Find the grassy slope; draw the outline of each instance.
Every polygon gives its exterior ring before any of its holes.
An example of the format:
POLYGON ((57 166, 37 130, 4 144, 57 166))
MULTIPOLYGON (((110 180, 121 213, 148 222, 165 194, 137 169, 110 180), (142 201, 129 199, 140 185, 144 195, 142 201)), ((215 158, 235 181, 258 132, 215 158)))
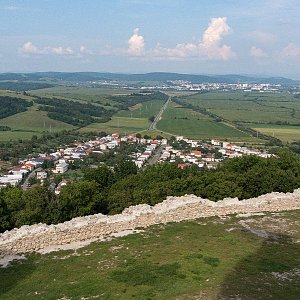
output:
POLYGON ((16 263, 5 269, 0 269, 0 299, 56 299, 64 297, 68 299, 81 299, 87 297, 102 299, 216 299, 218 294, 227 299, 262 299, 299 299, 300 287, 300 276, 293 273, 293 269, 299 268, 300 262, 299 254, 300 248, 299 243, 293 243, 292 239, 300 239, 300 210, 295 212, 270 214, 269 218, 251 217, 252 222, 248 223, 253 228, 271 233, 273 238, 264 239, 242 228, 239 218, 234 217, 224 220, 218 218, 200 219, 195 221, 170 224, 163 226, 154 226, 140 233, 106 242, 96 243, 76 251, 64 251, 42 255, 31 255, 28 260, 16 263), (289 280, 276 279, 272 272, 290 272, 289 280))
POLYGON ((187 137, 197 139, 215 137, 224 138, 228 138, 232 137, 237 138, 243 138, 247 137, 247 135, 238 130, 220 122, 216 122, 205 115, 202 114, 189 109, 183 108, 179 106, 175 103, 171 102, 166 110, 163 115, 161 120, 158 122, 157 127, 160 130, 179 135, 183 135, 187 137))
POLYGON ((58 131, 66 129, 70 129, 74 127, 73 126, 65 123, 48 118, 47 112, 38 111, 36 105, 30 108, 25 112, 19 113, 0 120, 0 125, 6 125, 10 127, 14 130, 29 131, 36 131, 38 132, 47 131, 51 128, 52 131, 58 131))
MULTIPOLYGON (((30 139, 34 135, 40 135, 44 131, 49 131, 51 126, 51 131, 60 131, 66 129, 71 129, 75 127, 60 121, 53 120, 48 117, 46 112, 38 111, 37 109, 37 105, 33 105, 35 106, 29 107, 27 111, 16 114, 0 120, 0 125, 9 126, 13 131, 0 131, 0 141, 3 141, 19 139, 30 139)), ((0 95, 13 97, 17 97, 26 100, 32 100, 32 97, 23 95, 19 93, 0 90, 0 95)))

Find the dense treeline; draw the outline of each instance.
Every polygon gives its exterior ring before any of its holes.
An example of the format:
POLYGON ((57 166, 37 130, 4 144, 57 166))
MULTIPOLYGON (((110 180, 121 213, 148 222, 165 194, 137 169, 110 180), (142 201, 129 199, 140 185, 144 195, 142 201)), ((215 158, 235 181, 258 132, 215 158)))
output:
POLYGON ((98 106, 88 103, 82 103, 75 101, 62 99, 52 98, 37 98, 33 101, 42 105, 38 108, 43 111, 47 111, 50 118, 61 121, 76 126, 85 126, 91 123, 99 121, 95 118, 104 118, 102 122, 108 120, 112 114, 112 112, 107 110, 100 106, 98 106))
POLYGON ((24 91, 42 89, 47 88, 54 87, 54 85, 46 83, 34 82, 27 82, 17 81, 19 82, 11 81, 4 81, 0 82, 0 89, 5 90, 20 91, 24 91))
POLYGON ((32 102, 26 101, 26 100, 13 97, 4 96, 0 96, 0 119, 2 119, 20 112, 22 112, 26 111, 28 107, 32 106, 32 102))
POLYGON ((5 188, 0 191, 0 231, 27 224, 33 224, 38 222, 51 223, 63 222, 74 217, 97 213, 112 214, 118 213, 128 206, 144 203, 153 205, 162 201, 169 195, 180 196, 186 194, 192 194, 213 200, 218 200, 227 197, 237 197, 241 199, 254 197, 274 191, 281 192, 291 192, 296 188, 300 187, 300 160, 297 155, 285 150, 279 153, 280 157, 267 159, 251 156, 227 160, 215 170, 204 170, 194 167, 182 170, 177 168, 175 164, 160 164, 147 167, 144 171, 138 172, 133 162, 123 160, 112 169, 104 165, 94 169, 85 170, 83 180, 70 184, 63 188, 59 196, 55 196, 47 187, 38 186, 26 191, 16 188, 5 188))

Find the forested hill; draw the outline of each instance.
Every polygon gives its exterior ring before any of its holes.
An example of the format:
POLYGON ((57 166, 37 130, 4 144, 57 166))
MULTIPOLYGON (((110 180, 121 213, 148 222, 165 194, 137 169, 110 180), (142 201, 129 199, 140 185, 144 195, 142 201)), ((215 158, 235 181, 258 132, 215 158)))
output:
MULTIPOLYGON (((56 83, 65 81, 74 82, 82 82, 104 80, 131 81, 161 81, 163 82, 171 80, 185 80, 194 83, 208 83, 206 82, 215 83, 264 83, 288 85, 299 84, 299 81, 281 77, 266 77, 244 76, 235 74, 221 75, 206 75, 186 74, 159 72, 141 74, 132 74, 110 73, 88 72, 76 72, 72 73, 66 72, 39 72, 35 73, 4 73, 0 74, 0 81, 16 81, 20 82, 33 81, 39 81, 56 83)), ((26 88, 22 90, 30 90, 26 88)))

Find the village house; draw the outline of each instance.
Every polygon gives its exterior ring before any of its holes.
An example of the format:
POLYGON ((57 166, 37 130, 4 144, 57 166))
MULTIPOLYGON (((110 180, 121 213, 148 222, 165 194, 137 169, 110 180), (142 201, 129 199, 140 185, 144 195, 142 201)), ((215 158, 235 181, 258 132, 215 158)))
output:
POLYGON ((60 159, 57 164, 54 170, 53 169, 53 173, 59 174, 64 173, 68 170, 68 165, 64 159, 60 159))

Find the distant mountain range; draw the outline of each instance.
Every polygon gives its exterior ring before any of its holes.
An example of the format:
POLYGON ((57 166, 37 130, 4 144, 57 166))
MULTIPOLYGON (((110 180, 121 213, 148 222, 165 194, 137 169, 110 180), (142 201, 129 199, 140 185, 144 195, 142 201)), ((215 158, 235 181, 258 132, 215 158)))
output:
POLYGON ((87 72, 39 72, 35 73, 4 73, 0 74, 0 81, 38 81, 55 83, 64 82, 83 82, 105 80, 111 81, 136 82, 145 82, 149 81, 164 82, 171 80, 180 80, 189 81, 193 83, 260 83, 264 83, 288 85, 300 84, 300 81, 290 79, 282 77, 272 77, 264 78, 252 76, 246 76, 233 74, 223 75, 197 75, 173 73, 157 72, 141 74, 131 74, 109 73, 87 72))

